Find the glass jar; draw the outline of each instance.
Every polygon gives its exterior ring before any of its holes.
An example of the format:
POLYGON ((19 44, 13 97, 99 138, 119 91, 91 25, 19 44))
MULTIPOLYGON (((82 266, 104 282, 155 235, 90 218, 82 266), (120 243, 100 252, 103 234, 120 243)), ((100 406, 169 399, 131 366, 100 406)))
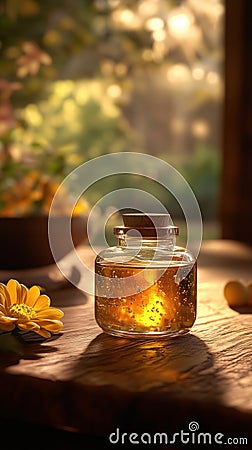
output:
POLYGON ((118 245, 102 251, 97 255, 95 262, 95 316, 98 324, 104 332, 117 336, 140 338, 173 337, 187 333, 195 322, 196 316, 197 286, 197 263, 194 257, 185 248, 175 246, 175 240, 178 233, 178 228, 172 225, 170 214, 136 214, 123 214, 124 225, 115 227, 114 234, 118 239, 118 245))

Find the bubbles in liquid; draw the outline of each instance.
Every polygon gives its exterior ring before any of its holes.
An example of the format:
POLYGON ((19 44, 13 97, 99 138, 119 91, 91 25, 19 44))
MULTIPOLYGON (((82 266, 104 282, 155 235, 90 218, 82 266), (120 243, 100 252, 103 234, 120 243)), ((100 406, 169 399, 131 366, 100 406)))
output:
POLYGON ((176 282, 176 274, 178 270, 178 266, 170 266, 164 270, 164 268, 146 268, 142 272, 143 279, 147 280, 151 285, 146 289, 142 290, 139 275, 142 271, 137 267, 132 267, 112 264, 112 266, 97 262, 96 265, 96 273, 108 279, 99 286, 99 290, 95 298, 95 311, 97 323, 106 331, 120 331, 140 333, 166 333, 185 330, 189 329, 194 323, 196 316, 196 265, 194 265, 186 276, 178 282, 176 282), (113 278, 125 278, 125 282, 135 283, 132 275, 138 274, 138 280, 135 288, 136 294, 129 296, 123 296, 123 291, 120 297, 113 298, 111 294, 113 287, 113 278), (158 276, 158 269, 161 273, 160 279, 158 276), (129 282, 128 277, 132 277, 129 282))

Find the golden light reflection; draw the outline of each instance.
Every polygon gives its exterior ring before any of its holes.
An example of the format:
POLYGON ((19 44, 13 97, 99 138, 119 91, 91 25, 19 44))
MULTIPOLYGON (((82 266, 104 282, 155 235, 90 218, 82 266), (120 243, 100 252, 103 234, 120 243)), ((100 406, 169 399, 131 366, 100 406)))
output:
POLYGON ((153 51, 150 49, 146 49, 142 52, 142 56, 143 60, 148 61, 154 60, 153 59, 153 51))
POLYGON ((127 27, 128 28, 132 29, 136 29, 140 27, 141 26, 141 22, 140 17, 137 16, 132 10, 128 9, 121 9, 114 12, 112 16, 114 21, 127 27))
POLYGON ((195 120, 192 124, 191 130, 193 135, 198 138, 202 138, 201 139, 208 137, 210 130, 208 122, 204 120, 195 120))
POLYGON ((110 85, 107 89, 107 92, 109 96, 115 99, 120 97, 122 93, 122 90, 120 86, 116 84, 114 84, 110 85))
POLYGON ((134 302, 132 303, 132 297, 124 297, 119 299, 122 306, 120 307, 119 320, 127 324, 134 322, 136 326, 141 326, 152 330, 156 330, 161 327, 165 326, 165 322, 173 320, 175 313, 174 304, 167 302, 167 298, 164 292, 154 283, 151 287, 135 296, 134 302))
POLYGON ((154 31, 159 30, 164 28, 164 23, 162 19, 158 17, 153 17, 147 20, 145 25, 147 30, 152 31, 154 31))
POLYGON ((189 0, 189 4, 196 14, 202 15, 202 16, 206 17, 212 21, 214 21, 218 20, 223 16, 224 12, 224 5, 218 0, 213 0, 206 2, 201 1, 203 0, 189 0))
POLYGON ((17 161, 21 160, 22 155, 22 151, 20 147, 18 145, 12 144, 9 150, 11 155, 13 159, 13 160, 17 161))
POLYGON ((73 81, 69 80, 63 80, 65 81, 61 81, 54 84, 54 93, 56 97, 64 98, 67 95, 71 94, 73 89, 75 85, 73 81))
POLYGON ((63 114, 64 114, 68 117, 72 119, 76 116, 76 104, 74 100, 72 99, 66 99, 63 103, 63 114))
POLYGON ((77 86, 74 93, 75 99, 77 103, 77 104, 81 106, 86 104, 89 98, 89 96, 87 90, 82 87, 79 87, 77 86))
POLYGON ((189 67, 184 64, 175 64, 168 69, 167 74, 167 78, 169 82, 174 83, 186 83, 191 81, 191 72, 189 68, 189 67))
POLYGON ((26 107, 25 114, 25 119, 33 126, 37 127, 41 125, 42 123, 42 116, 39 111, 36 105, 34 104, 30 104, 26 107))
POLYGON ((158 4, 156 1, 150 0, 144 0, 139 4, 138 9, 139 14, 144 17, 148 17, 155 14, 157 12, 158 8, 158 4))
POLYGON ((165 30, 161 29, 157 29, 159 30, 155 30, 152 34, 152 38, 153 36, 154 41, 160 41, 158 42, 164 41, 166 37, 166 33, 165 30))
POLYGON ((169 28, 170 33, 172 37, 176 38, 180 38, 185 36, 188 32, 190 28, 194 21, 194 18, 190 11, 184 8, 179 8, 175 9, 170 13, 167 21, 169 28))
POLYGON ((135 319, 137 323, 146 327, 156 327, 160 326, 164 319, 164 316, 167 314, 165 309, 163 306, 163 302, 165 299, 163 293, 153 286, 151 289, 151 293, 148 296, 147 304, 144 307, 142 312, 138 314, 135 314, 135 319))
POLYGON ((165 41, 155 41, 153 47, 153 60, 158 61, 162 60, 166 51, 167 51, 167 48, 164 42, 165 41))
POLYGON ((220 83, 220 78, 219 74, 213 71, 210 71, 207 75, 206 80, 207 78, 208 83, 214 85, 212 84, 216 84, 220 83))
POLYGON ((203 67, 199 66, 195 66, 192 71, 192 75, 195 80, 199 81, 203 79, 205 75, 205 71, 203 67))

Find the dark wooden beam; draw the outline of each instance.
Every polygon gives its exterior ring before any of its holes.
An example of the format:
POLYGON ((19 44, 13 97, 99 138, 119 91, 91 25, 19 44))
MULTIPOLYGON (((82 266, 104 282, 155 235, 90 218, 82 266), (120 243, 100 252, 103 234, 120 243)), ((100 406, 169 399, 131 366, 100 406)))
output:
POLYGON ((252 116, 252 2, 248 0, 226 0, 225 29, 225 85, 223 127, 223 148, 222 173, 220 199, 220 216, 223 238, 233 239, 252 244, 252 116))

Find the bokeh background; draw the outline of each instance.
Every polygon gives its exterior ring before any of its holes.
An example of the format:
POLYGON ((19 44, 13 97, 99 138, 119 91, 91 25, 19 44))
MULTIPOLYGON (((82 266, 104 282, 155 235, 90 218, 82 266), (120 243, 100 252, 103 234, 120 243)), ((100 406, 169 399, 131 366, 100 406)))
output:
MULTIPOLYGON (((111 152, 138 151, 160 157, 177 168, 190 184, 199 202, 204 222, 204 239, 220 238, 220 227, 218 214, 221 164, 221 142, 224 83, 223 77, 224 47, 223 41, 225 8, 222 0, 181 0, 94 0, 60 0, 8 0, 1 3, 0 28, 1 32, 0 51, 0 216, 15 216, 47 213, 53 196, 61 180, 78 165, 92 158, 111 152)), ((109 191, 123 187, 142 187, 142 180, 136 176, 115 176, 96 184, 85 193, 85 198, 90 206, 109 191)), ((178 223, 183 219, 180 208, 169 194, 156 183, 148 181, 144 186, 165 205, 178 223)))

